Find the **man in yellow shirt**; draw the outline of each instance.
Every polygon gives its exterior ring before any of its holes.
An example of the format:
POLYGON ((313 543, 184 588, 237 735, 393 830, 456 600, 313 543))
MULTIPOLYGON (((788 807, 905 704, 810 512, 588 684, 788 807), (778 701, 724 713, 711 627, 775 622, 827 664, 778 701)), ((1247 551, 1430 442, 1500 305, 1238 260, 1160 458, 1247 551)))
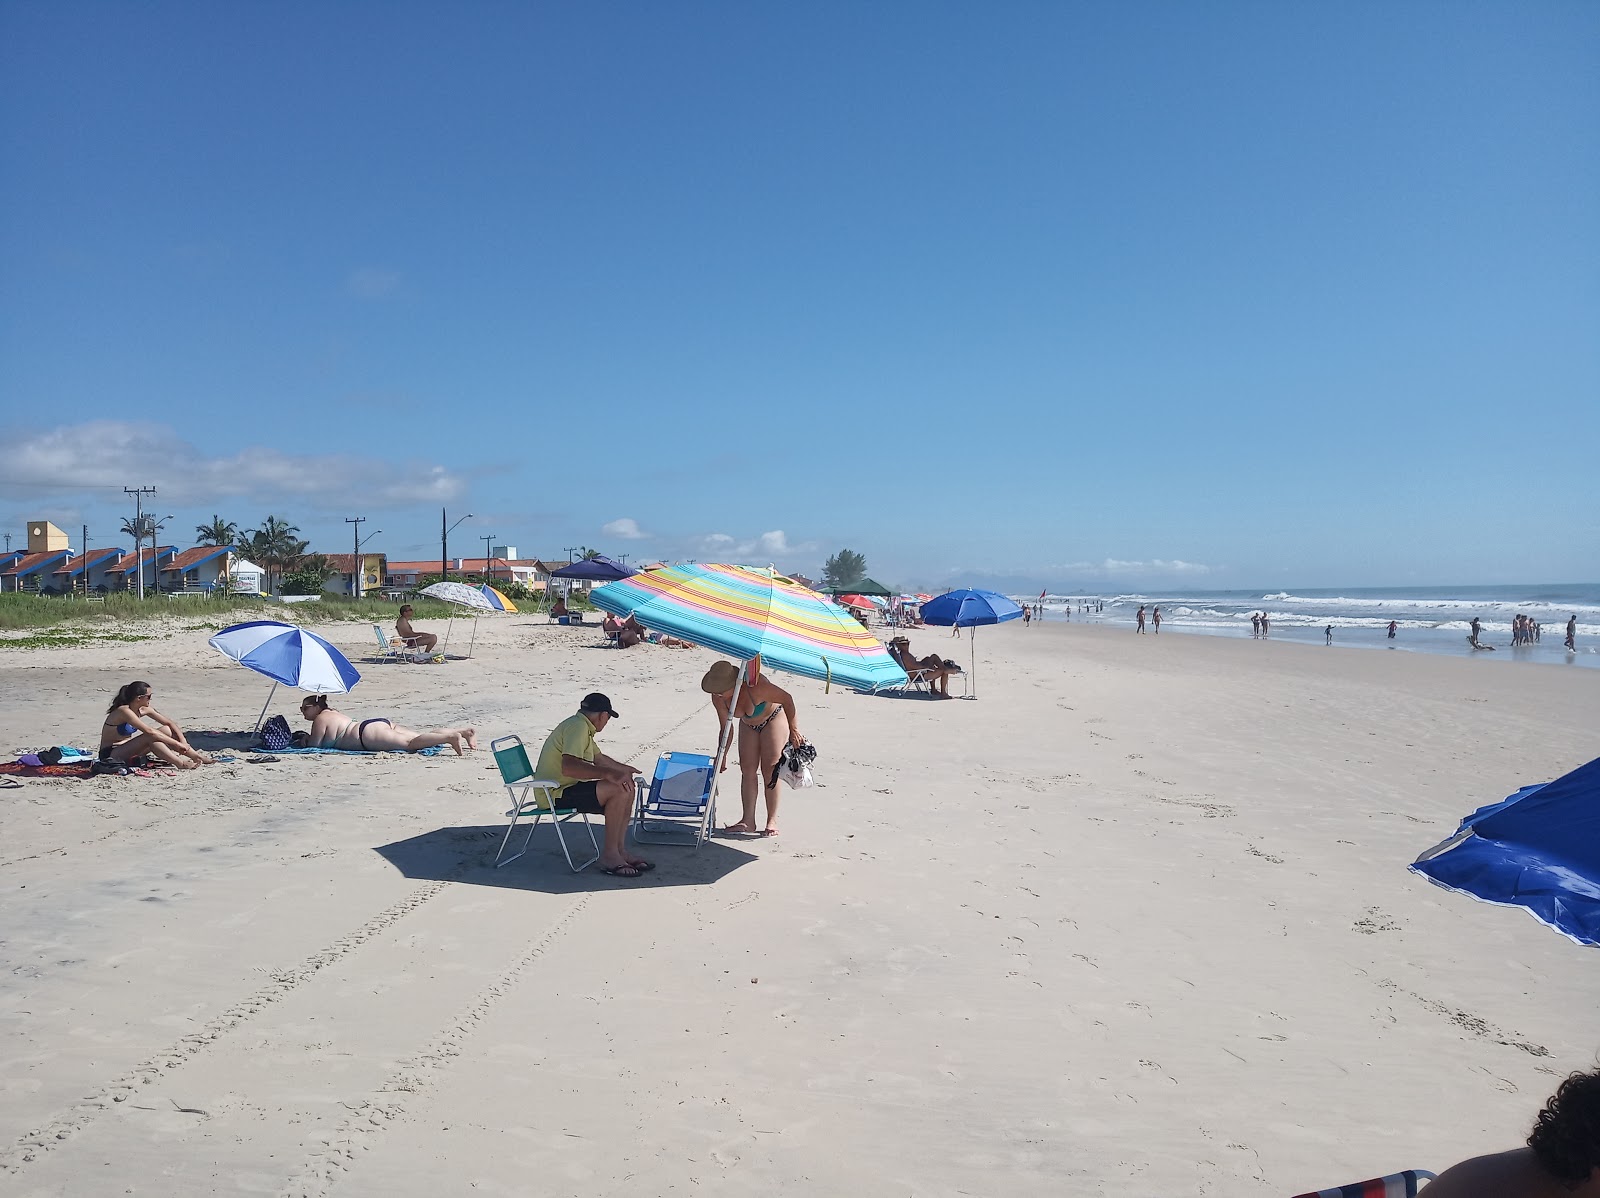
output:
POLYGON ((560 722, 549 734, 538 756, 537 777, 559 780, 557 806, 604 816, 604 844, 599 862, 602 873, 629 878, 638 877, 654 868, 653 863, 629 855, 626 848, 627 828, 633 812, 637 768, 612 759, 599 751, 594 738, 616 715, 606 694, 592 693, 583 698, 577 713, 560 722))

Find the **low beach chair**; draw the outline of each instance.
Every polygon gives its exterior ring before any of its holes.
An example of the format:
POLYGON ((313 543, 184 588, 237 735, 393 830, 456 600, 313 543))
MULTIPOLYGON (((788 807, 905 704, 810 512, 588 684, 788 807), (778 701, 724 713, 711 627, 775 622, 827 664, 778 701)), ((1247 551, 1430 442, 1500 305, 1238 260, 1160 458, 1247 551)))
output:
POLYGON ((372 626, 379 648, 379 659, 400 662, 418 662, 427 660, 428 656, 425 651, 409 647, 399 640, 391 640, 384 631, 381 625, 373 624, 372 626))
POLYGON ((507 813, 510 821, 494 861, 495 868, 514 861, 527 852, 535 829, 544 818, 549 817, 569 867, 574 872, 580 872, 600 858, 600 847, 587 814, 570 808, 558 807, 557 780, 536 778, 525 747, 519 736, 511 735, 491 741, 490 748, 513 807, 507 813), (575 864, 561 825, 577 818, 587 832, 594 855, 580 864, 575 864), (532 816, 523 845, 513 856, 506 857, 505 852, 519 819, 532 816))
POLYGON ((707 755, 682 752, 664 752, 659 757, 648 788, 641 783, 637 794, 632 835, 636 842, 689 844, 697 848, 709 838, 715 819, 712 791, 715 774, 713 758, 707 755))
POLYGON ((1357 1183, 1325 1189, 1296 1196, 1296 1198, 1416 1198, 1421 1182, 1435 1179, 1435 1174, 1422 1170, 1407 1170, 1400 1173, 1357 1183))

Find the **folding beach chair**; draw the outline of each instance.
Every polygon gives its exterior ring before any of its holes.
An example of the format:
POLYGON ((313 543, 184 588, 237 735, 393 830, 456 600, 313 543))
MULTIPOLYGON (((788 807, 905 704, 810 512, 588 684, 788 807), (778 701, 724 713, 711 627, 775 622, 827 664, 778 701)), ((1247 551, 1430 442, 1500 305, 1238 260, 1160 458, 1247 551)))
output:
POLYGON ((372 625, 379 648, 380 659, 399 662, 418 662, 427 660, 428 654, 420 649, 414 649, 398 639, 391 640, 386 634, 380 624, 372 625))
POLYGON ((573 809, 557 807, 557 780, 535 778, 524 744, 518 736, 512 735, 493 740, 490 747, 513 806, 507 813, 510 821, 494 862, 496 868, 515 860, 526 853, 537 825, 546 817, 550 818, 567 862, 573 872, 580 872, 599 859, 600 847, 587 814, 573 809), (575 864, 561 825, 577 818, 587 831, 594 855, 580 864, 575 864), (517 822, 528 815, 532 817, 524 842, 516 854, 505 858, 505 851, 517 822))
POLYGON ((1420 1182, 1434 1179, 1436 1175, 1422 1170, 1407 1170, 1400 1173, 1366 1181, 1325 1189, 1296 1196, 1296 1198, 1416 1198, 1420 1182))
POLYGON ((636 842, 675 843, 698 847, 708 839, 714 823, 714 802, 712 794, 715 771, 713 758, 707 755, 682 752, 664 752, 659 757, 648 788, 644 787, 641 779, 635 806, 633 838, 636 842))

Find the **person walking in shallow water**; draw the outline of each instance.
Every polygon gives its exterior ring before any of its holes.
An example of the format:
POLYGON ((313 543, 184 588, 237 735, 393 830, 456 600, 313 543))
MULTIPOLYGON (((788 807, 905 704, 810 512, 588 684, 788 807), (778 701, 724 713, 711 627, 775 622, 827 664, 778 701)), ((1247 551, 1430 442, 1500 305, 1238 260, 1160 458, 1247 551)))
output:
POLYGON ((1146 631, 1146 623, 1145 608, 1142 604, 1138 609, 1136 616, 1137 623, 1136 632, 1142 634, 1146 631))
POLYGON ((1152 620, 1153 626, 1153 631, 1158 635, 1162 619, 1160 608, 1158 604, 1153 610, 1152 620))
POLYGON ((1328 624, 1325 628, 1325 644, 1331 646, 1333 640, 1332 635, 1333 630, 1331 624, 1328 624))
POLYGON ((1259 638, 1260 634, 1260 617, 1259 613, 1252 613, 1251 619, 1252 629, 1252 634, 1253 638, 1259 638))
POLYGON ((1391 620, 1388 626, 1387 634, 1387 638, 1391 640, 1396 639, 1397 631, 1397 621, 1391 620))
POLYGON ((1576 626, 1576 617, 1574 612, 1570 617, 1566 625, 1565 636, 1565 648, 1571 651, 1575 651, 1576 626))

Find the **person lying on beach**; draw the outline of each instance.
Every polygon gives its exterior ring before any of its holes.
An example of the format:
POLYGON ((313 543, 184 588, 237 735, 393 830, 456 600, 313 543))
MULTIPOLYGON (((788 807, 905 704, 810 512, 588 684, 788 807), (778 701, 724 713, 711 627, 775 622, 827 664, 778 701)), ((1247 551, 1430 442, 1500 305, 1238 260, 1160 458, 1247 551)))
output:
POLYGON ((1600 1070, 1573 1074, 1563 1081, 1538 1115, 1524 1148, 1468 1159, 1448 1169, 1425 1187, 1427 1198, 1600 1198, 1600 1070))
POLYGON ((619 621, 615 616, 608 613, 601 626, 607 634, 616 634, 619 647, 626 648, 645 642, 649 632, 630 614, 626 619, 619 621))
POLYGON ((145 681, 135 681, 124 686, 117 692, 108 708, 99 739, 98 759, 103 762, 129 762, 147 753, 176 768, 187 769, 215 762, 212 757, 190 745, 178 724, 154 709, 152 687, 145 681))
POLYGON ((401 607, 395 626, 397 635, 408 648, 419 648, 429 653, 433 652, 438 643, 436 634, 416 632, 411 622, 414 611, 412 605, 406 604, 401 607))
MULTIPOLYGON (((747 663, 744 685, 738 687, 737 736, 740 757, 742 814, 740 821, 721 829, 725 832, 775 836, 779 794, 777 766, 785 744, 801 745, 803 738, 798 730, 793 697, 762 674, 759 654, 747 663), (756 803, 765 779, 771 779, 764 789, 767 819, 763 830, 756 827, 756 803)), ((701 689, 711 697, 717 723, 719 745, 734 702, 734 690, 739 681, 739 668, 726 660, 715 662, 702 678, 701 689)), ((717 770, 725 771, 731 742, 722 748, 717 770)))
POLYGON ((328 706, 327 695, 313 695, 301 701, 301 716, 312 723, 305 747, 373 752, 382 751, 416 752, 434 746, 450 745, 459 756, 466 749, 478 749, 474 728, 448 728, 419 732, 396 724, 390 719, 381 717, 357 721, 328 706))
POLYGON ((936 654, 919 659, 911 653, 908 638, 902 636, 891 639, 889 650, 891 656, 910 676, 920 670, 929 683, 931 692, 945 699, 953 697, 949 694, 949 676, 953 673, 961 673, 959 666, 952 666, 936 654))

